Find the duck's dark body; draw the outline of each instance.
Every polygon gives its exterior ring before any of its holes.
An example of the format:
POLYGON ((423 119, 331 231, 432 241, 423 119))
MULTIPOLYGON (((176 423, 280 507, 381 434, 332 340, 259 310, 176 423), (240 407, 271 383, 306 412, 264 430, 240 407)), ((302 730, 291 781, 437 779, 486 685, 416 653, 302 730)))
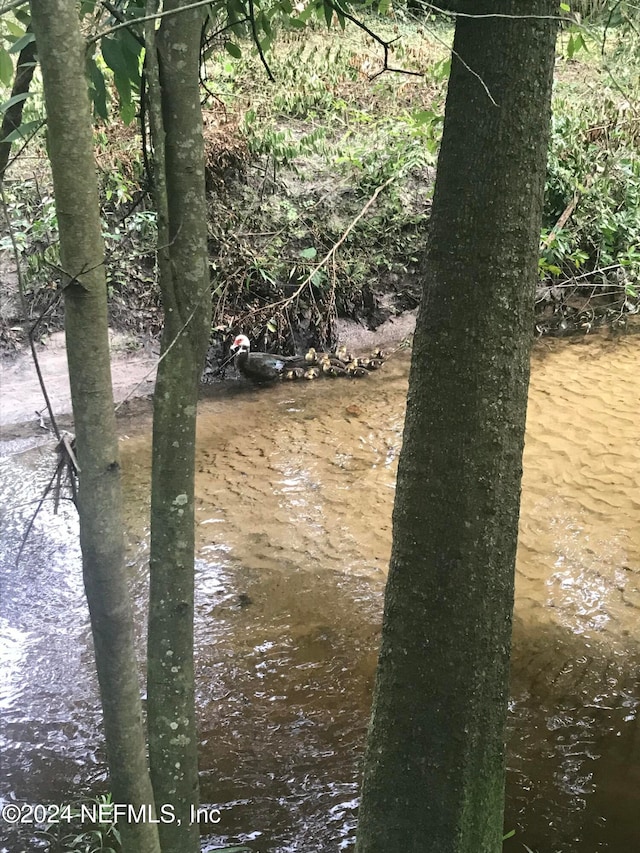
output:
POLYGON ((234 363, 237 369, 242 375, 255 381, 268 382, 281 378, 287 370, 305 367, 304 356, 293 356, 285 357, 269 353, 251 352, 244 348, 240 348, 234 358, 234 363))

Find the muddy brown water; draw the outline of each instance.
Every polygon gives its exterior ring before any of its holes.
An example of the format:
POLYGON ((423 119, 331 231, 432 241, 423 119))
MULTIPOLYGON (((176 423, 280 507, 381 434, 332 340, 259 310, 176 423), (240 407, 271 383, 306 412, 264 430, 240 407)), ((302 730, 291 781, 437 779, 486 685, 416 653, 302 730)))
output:
MULTIPOLYGON (((294 383, 257 391, 235 383, 214 390, 202 404, 199 425, 197 500, 198 536, 196 634, 202 799, 221 808, 221 822, 207 834, 207 849, 241 840, 257 851, 338 851, 353 846, 360 762, 369 709, 390 540, 395 471, 401 436, 409 357, 399 355, 366 381, 294 383)), ((518 562, 509 731, 506 829, 518 830, 504 849, 620 852, 638 849, 640 780, 639 679, 640 647, 640 380, 638 338, 538 344, 533 359, 518 562)), ((76 522, 72 510, 40 515, 19 568, 13 566, 25 521, 51 469, 50 448, 41 447, 0 459, 0 502, 4 516, 1 644, 4 672, 1 688, 2 795, 27 802, 56 802, 104 788, 105 774, 90 634, 81 584, 76 522)), ((128 531, 128 556, 143 658, 150 442, 148 431, 133 422, 122 444, 128 531)))

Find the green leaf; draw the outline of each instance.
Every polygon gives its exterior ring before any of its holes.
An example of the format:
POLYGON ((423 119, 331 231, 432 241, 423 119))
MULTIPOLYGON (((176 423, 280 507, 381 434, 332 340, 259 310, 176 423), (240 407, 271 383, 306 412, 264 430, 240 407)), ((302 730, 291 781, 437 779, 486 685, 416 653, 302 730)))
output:
POLYGON ((132 55, 124 38, 103 38, 101 45, 102 55, 107 65, 114 73, 114 81, 120 98, 120 114, 125 124, 129 124, 135 116, 135 107, 132 100, 132 83, 136 85, 139 77, 137 61, 132 55))
POLYGON ((6 19, 4 23, 7 29, 12 36, 16 38, 20 38, 25 33, 25 29, 18 24, 13 21, 6 19))
POLYGON ((288 22, 288 26, 298 29, 306 29, 306 22, 298 18, 290 18, 288 22))
POLYGON ((436 117, 436 115, 433 110, 417 110, 410 114, 412 119, 417 126, 421 126, 427 123, 431 123, 436 117))
POLYGON ((225 48, 229 54, 233 57, 237 59, 241 58, 242 52, 239 46, 231 41, 227 41, 225 44, 225 48))
POLYGON ((560 10, 567 13, 571 11, 570 6, 569 4, 560 2, 560 10))
POLYGON ((129 97, 129 100, 125 102, 121 101, 120 114, 124 124, 128 126, 135 119, 136 115, 136 104, 129 97))
POLYGON ((22 124, 5 137, 4 141, 10 143, 21 139, 25 139, 34 131, 44 124, 44 120, 34 120, 22 124))
POLYGON ((94 57, 88 57, 87 62, 88 70, 88 74, 91 84, 91 93, 95 114, 99 117, 105 120, 108 118, 107 99, 107 92, 103 74, 96 64, 94 57))
POLYGON ((266 326, 269 331, 273 333, 277 332, 277 326, 273 319, 271 319, 266 322, 266 326))
POLYGON ((516 832, 514 828, 513 830, 512 830, 503 836, 503 841, 515 836, 516 832))
POLYGON ((272 38, 272 30, 269 19, 265 12, 261 11, 258 17, 256 22, 258 26, 262 28, 266 36, 272 38))
POLYGON ((326 23, 328 28, 330 29, 334 11, 333 7, 327 4, 324 4, 324 15, 326 23))
POLYGON ((448 59, 439 61, 434 65, 433 70, 433 75, 435 80, 437 81, 446 79, 450 74, 451 66, 451 60, 449 57, 448 59))
POLYGON ((19 53, 24 47, 30 43, 35 41, 35 35, 31 32, 27 32, 14 42, 9 51, 11 53, 19 53))
POLYGON ((116 74, 120 74, 123 76, 127 74, 127 67, 123 56, 121 43, 119 39, 104 37, 101 42, 101 49, 102 55, 107 66, 116 74))
POLYGON ((31 22, 31 18, 29 10, 17 8, 13 12, 14 16, 25 26, 25 28, 29 26, 31 22))
POLYGON ((123 30, 120 34, 122 53, 131 87, 138 92, 140 88, 141 66, 141 59, 142 45, 137 41, 129 30, 123 30))
POLYGON ((13 64, 8 51, 4 47, 0 47, 0 82, 5 86, 9 86, 13 77, 13 64))
POLYGON ((29 97, 31 93, 21 93, 10 98, 6 101, 0 104, 0 113, 4 113, 12 106, 17 103, 24 101, 29 97))
POLYGON ((308 247, 300 252, 300 257, 307 259, 314 259, 317 255, 317 251, 315 247, 308 247))

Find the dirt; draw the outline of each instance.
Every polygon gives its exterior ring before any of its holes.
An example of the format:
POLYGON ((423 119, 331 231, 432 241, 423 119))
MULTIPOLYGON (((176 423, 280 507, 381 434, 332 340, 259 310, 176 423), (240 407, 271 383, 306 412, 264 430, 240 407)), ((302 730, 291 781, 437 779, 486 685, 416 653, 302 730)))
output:
MULTIPOLYGON (((0 437, 4 441, 43 433, 49 421, 46 405, 30 350, 24 346, 16 356, 0 359, 0 437)), ((154 349, 141 347, 133 337, 122 333, 110 332, 110 343, 112 358, 112 377, 115 401, 120 404, 131 398, 148 397, 153 390, 157 361, 157 353, 154 349)), ((71 411, 71 401, 68 378, 64 332, 56 332, 36 347, 38 362, 56 418, 60 417, 62 426, 68 425, 71 411)))

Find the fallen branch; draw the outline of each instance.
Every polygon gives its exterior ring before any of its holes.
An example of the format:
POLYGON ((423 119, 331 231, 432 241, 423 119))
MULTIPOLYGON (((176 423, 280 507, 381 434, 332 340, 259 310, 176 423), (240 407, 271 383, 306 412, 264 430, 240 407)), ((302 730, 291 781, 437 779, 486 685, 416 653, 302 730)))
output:
POLYGON ((575 210, 584 191, 586 191, 590 185, 594 176, 591 175, 587 177, 582 193, 576 190, 572 199, 567 206, 550 232, 540 246, 540 251, 546 250, 551 244, 555 238, 558 231, 562 229, 569 219, 575 210))

